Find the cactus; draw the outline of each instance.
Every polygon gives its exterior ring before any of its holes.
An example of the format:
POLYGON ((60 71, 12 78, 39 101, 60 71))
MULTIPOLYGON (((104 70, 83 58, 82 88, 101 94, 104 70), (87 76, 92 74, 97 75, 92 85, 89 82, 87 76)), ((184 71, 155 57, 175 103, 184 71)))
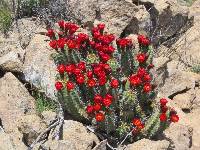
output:
POLYGON ((167 100, 162 98, 159 105, 155 100, 156 96, 152 82, 153 82, 153 76, 150 72, 151 68, 153 68, 152 61, 153 54, 151 45, 147 37, 140 35, 138 36, 139 50, 136 50, 132 41, 126 38, 116 39, 117 49, 112 46, 115 38, 112 34, 104 33, 105 24, 100 24, 92 29, 91 35, 81 33, 77 34, 78 26, 72 23, 67 23, 63 21, 59 21, 58 24, 60 27, 58 33, 50 28, 47 33, 51 40, 49 45, 58 52, 53 57, 58 67, 58 72, 57 81, 55 85, 58 92, 58 99, 63 102, 63 107, 73 116, 77 119, 86 119, 93 124, 97 131, 104 133, 106 133, 107 137, 112 137, 116 139, 123 139, 128 133, 133 132, 133 138, 129 140, 132 141, 144 137, 150 138, 163 131, 169 123, 179 121, 175 111, 166 106, 167 100))

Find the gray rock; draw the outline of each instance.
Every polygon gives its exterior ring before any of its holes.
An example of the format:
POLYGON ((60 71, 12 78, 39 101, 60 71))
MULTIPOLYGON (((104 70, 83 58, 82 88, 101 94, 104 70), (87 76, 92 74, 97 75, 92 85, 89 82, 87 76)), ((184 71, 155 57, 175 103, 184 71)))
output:
MULTIPOLYGON (((55 75, 57 74, 56 69, 56 65, 55 65, 53 60, 52 60, 51 56, 54 52, 50 47, 47 42, 49 39, 47 36, 36 34, 33 38, 30 43, 26 49, 26 55, 23 67, 23 71, 25 78, 26 81, 32 84, 39 89, 45 92, 47 96, 51 98, 55 98, 55 85, 54 87, 55 81, 55 75)), ((45 32, 47 31, 45 30, 44 30, 45 32)))

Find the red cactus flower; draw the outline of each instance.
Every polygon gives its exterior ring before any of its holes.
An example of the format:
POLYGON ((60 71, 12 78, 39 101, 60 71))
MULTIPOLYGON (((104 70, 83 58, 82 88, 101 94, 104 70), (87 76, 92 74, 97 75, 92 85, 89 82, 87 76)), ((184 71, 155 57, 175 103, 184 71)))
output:
POLYGON ((99 54, 103 62, 108 62, 106 61, 110 60, 111 57, 107 54, 102 52, 100 53, 99 54))
POLYGON ((87 76, 89 79, 93 77, 93 73, 90 69, 88 72, 87 70, 87 76))
POLYGON ((53 49, 57 49, 57 41, 56 40, 52 40, 51 42, 50 40, 49 46, 53 48, 53 49))
POLYGON ((98 29, 101 31, 103 31, 105 27, 105 24, 101 23, 97 25, 98 29))
POLYGON ((142 123, 140 119, 136 118, 135 117, 132 121, 132 123, 134 126, 138 126, 142 125, 142 123))
POLYGON ((75 87, 73 82, 69 81, 66 83, 67 90, 70 91, 74 89, 74 87, 75 87))
POLYGON ((83 84, 85 82, 85 78, 84 75, 79 74, 76 78, 76 82, 79 84, 83 84))
POLYGON ((62 82, 57 81, 55 84, 55 86, 56 90, 60 91, 63 87, 63 86, 62 82))
POLYGON ((100 77, 98 80, 100 86, 102 86, 106 84, 107 80, 105 77, 100 77))
POLYGON ((78 63, 77 66, 77 67, 83 71, 86 69, 86 66, 84 61, 82 61, 78 63))
POLYGON ((51 38, 55 36, 54 30, 53 29, 49 29, 49 31, 48 29, 46 35, 50 37, 51 38))
POLYGON ((161 122, 165 122, 167 119, 167 117, 165 113, 161 113, 163 114, 160 114, 160 120, 161 122))
POLYGON ((93 113, 94 109, 93 106, 89 105, 88 105, 86 109, 86 112, 89 114, 93 113))
POLYGON ((141 82, 141 78, 136 75, 131 75, 129 79, 130 83, 132 86, 136 86, 140 85, 142 81, 141 82))
POLYGON ((179 120, 179 116, 175 114, 172 114, 170 117, 170 121, 173 122, 178 122, 179 120))
POLYGON ((142 124, 136 127, 140 130, 141 130, 146 126, 142 123, 142 124))
POLYGON ((96 83, 95 79, 91 78, 93 79, 89 79, 87 82, 87 84, 89 87, 93 87, 97 84, 96 83))
POLYGON ((96 32, 94 32, 93 35, 94 39, 98 39, 101 35, 102 34, 98 31, 96 32))
POLYGON ((163 98, 159 100, 161 101, 160 102, 161 106, 163 106, 167 104, 168 103, 167 99, 163 98))
POLYGON ((64 29, 65 25, 65 24, 64 20, 60 20, 59 22, 58 20, 58 24, 61 29, 64 29))
POLYGON ((103 99, 102 96, 101 96, 98 94, 97 93, 94 97, 94 102, 97 103, 101 103, 103 99))
POLYGON ((88 35, 83 33, 80 33, 76 36, 78 37, 78 41, 81 42, 85 41, 89 39, 88 35))
POLYGON ((137 59, 139 63, 144 63, 146 61, 147 57, 145 53, 141 53, 137 55, 137 59))
POLYGON ((166 113, 168 109, 169 108, 165 105, 161 106, 161 109, 162 113, 166 113))
POLYGON ((143 77, 143 79, 146 83, 147 82, 151 81, 151 76, 149 74, 145 74, 143 77))
POLYGON ((145 46, 151 45, 150 44, 150 43, 149 39, 146 38, 142 40, 141 44, 145 46))
POLYGON ((69 49, 76 49, 77 48, 77 44, 76 41, 72 40, 69 40, 66 42, 69 49))
POLYGON ((146 46, 150 45, 150 42, 148 38, 143 35, 138 35, 138 41, 141 45, 146 46))
POLYGON ((141 78, 147 73, 145 69, 146 68, 140 67, 139 67, 137 72, 137 76, 141 78))
POLYGON ((108 98, 112 100, 113 98, 114 97, 110 94, 108 92, 105 96, 105 98, 108 98))
POLYGON ((97 111, 101 110, 101 105, 98 103, 96 103, 93 107, 95 111, 97 111))
POLYGON ((75 68, 73 71, 73 73, 77 76, 81 74, 82 72, 82 70, 78 68, 75 68))
POLYGON ((104 99, 103 97, 103 104, 105 107, 109 107, 112 103, 112 100, 109 98, 105 97, 104 99))
POLYGON ((145 83, 143 89, 143 90, 145 93, 149 93, 152 89, 152 88, 151 84, 147 83, 145 83))
POLYGON ((124 39, 119 39, 115 42, 117 42, 117 46, 118 45, 122 48, 126 47, 127 46, 131 46, 132 44, 132 43, 131 39, 130 39, 122 38, 124 39))
POLYGON ((119 81, 116 79, 112 79, 110 83, 110 86, 113 88, 117 88, 119 85, 119 81))
POLYGON ((65 65, 62 64, 57 66, 57 70, 60 74, 64 74, 65 70, 65 65))
POLYGON ((65 44, 66 43, 64 38, 61 38, 57 40, 58 49, 59 48, 64 48, 65 44))
POLYGON ((69 74, 73 73, 76 68, 76 66, 72 64, 68 65, 66 65, 65 68, 66 72, 69 74))
POLYGON ((101 122, 105 120, 105 115, 102 113, 100 112, 96 114, 95 117, 95 118, 97 122, 101 122))

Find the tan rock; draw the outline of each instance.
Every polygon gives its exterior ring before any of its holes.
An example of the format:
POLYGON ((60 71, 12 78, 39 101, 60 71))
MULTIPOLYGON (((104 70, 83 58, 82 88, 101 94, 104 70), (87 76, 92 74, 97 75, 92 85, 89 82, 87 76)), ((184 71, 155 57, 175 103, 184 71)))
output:
POLYGON ((167 150, 169 147, 170 142, 169 144, 169 142, 165 140, 159 141, 152 141, 148 139, 144 139, 140 140, 132 144, 126 145, 128 146, 124 149, 127 150, 167 150))
POLYGON ((41 116, 43 121, 48 125, 52 123, 52 121, 54 121, 55 120, 57 115, 56 112, 49 111, 46 111, 42 112, 41 116))
POLYGON ((30 146, 39 135, 42 132, 47 128, 46 124, 41 120, 41 118, 34 114, 35 115, 27 115, 23 117, 19 120, 18 121, 17 126, 19 131, 23 134, 25 143, 30 146))
POLYGON ((0 150, 15 150, 14 146, 10 137, 10 136, 5 133, 1 132, 0 133, 0 150))
POLYGON ((35 113, 34 106, 35 108, 33 96, 32 98, 29 93, 22 83, 20 83, 16 77, 11 73, 6 73, 3 78, 0 79, 0 117, 2 121, 3 126, 6 132, 11 132, 15 130, 16 128, 16 123, 19 118, 26 115, 26 114, 35 113))
POLYGON ((78 150, 74 144, 75 143, 70 142, 72 141, 64 140, 60 140, 58 141, 54 140, 50 140, 48 141, 43 145, 46 147, 50 149, 51 150, 78 150))
MULTIPOLYGON (((118 36, 119 36, 124 32, 123 34, 136 34, 140 32, 144 33, 148 31, 147 28, 150 22, 150 18, 149 14, 146 10, 144 6, 137 6, 132 3, 125 1, 118 1, 114 0, 108 1, 104 0, 100 0, 99 3, 99 8, 100 10, 99 17, 97 20, 106 24, 107 28, 108 31, 118 36)), ((93 23, 95 24, 99 23, 97 22, 98 23, 93 23)))
POLYGON ((17 52, 18 51, 12 51, 5 55, 0 58, 0 69, 1 69, 6 72, 22 72, 23 60, 25 51, 21 49, 17 52))
POLYGON ((169 97, 172 98, 180 92, 183 92, 185 90, 194 89, 196 85, 196 83, 199 83, 200 81, 200 75, 190 72, 176 70, 175 73, 172 74, 165 79, 165 83, 163 87, 160 90, 159 95, 161 95, 165 97, 169 97))
POLYGON ((94 143, 97 144, 99 143, 99 141, 95 134, 88 132, 86 128, 80 123, 75 121, 69 120, 65 120, 65 122, 63 128, 63 140, 65 140, 69 141, 75 145, 77 150, 83 150, 88 149, 88 150, 93 148, 93 145, 94 143))
POLYGON ((182 118, 181 119, 180 121, 182 122, 179 122, 185 125, 190 126, 193 130, 192 141, 192 147, 194 147, 194 150, 196 146, 197 148, 200 147, 200 141, 199 143, 200 135, 200 125, 199 127, 200 121, 200 110, 199 108, 197 109, 192 110, 192 112, 187 114, 182 118))
POLYGON ((165 137, 171 140, 172 140, 172 145, 170 146, 174 149, 172 150, 188 150, 191 146, 192 129, 191 127, 184 125, 183 125, 179 123, 172 123, 169 128, 168 128, 164 131, 165 137))

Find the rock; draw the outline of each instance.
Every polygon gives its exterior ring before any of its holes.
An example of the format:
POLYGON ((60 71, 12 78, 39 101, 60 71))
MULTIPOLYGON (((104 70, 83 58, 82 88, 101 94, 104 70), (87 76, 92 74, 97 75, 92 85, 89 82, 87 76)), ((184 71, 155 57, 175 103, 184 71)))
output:
POLYGON ((6 73, 0 80, 0 92, 1 90, 0 99, 0 116, 4 130, 7 132, 11 132, 15 130, 16 128, 16 123, 19 118, 26 115, 27 114, 35 113, 34 107, 35 108, 33 96, 32 98, 29 93, 22 83, 20 83, 16 77, 11 73, 6 73))
POLYGON ((189 114, 188 112, 185 116, 181 118, 180 123, 191 127, 193 129, 192 140, 191 138, 192 142, 191 140, 192 144, 192 148, 195 150, 199 150, 194 148, 197 147, 195 148, 200 148, 200 141, 199 143, 200 135, 200 125, 199 127, 200 122, 200 118, 199 114, 200 112, 200 108, 196 109, 193 109, 189 114))
MULTIPOLYGON (((50 48, 48 43, 49 39, 48 37, 40 34, 36 34, 33 38, 30 43, 26 49, 26 55, 23 67, 23 71, 25 78, 26 81, 32 84, 39 89, 43 90, 49 98, 55 98, 55 85, 54 87, 55 81, 55 77, 57 73, 56 70, 56 66, 54 63, 54 62, 51 57, 51 53, 52 54, 56 52, 50 48)), ((45 30, 41 30, 45 32, 47 31, 45 30)))
POLYGON ((22 72, 23 60, 24 55, 25 51, 23 50, 22 50, 18 52, 16 51, 12 51, 7 54, 3 55, 5 56, 0 57, 0 69, 1 69, 6 72, 22 72))
POLYGON ((172 123, 169 128, 164 131, 165 137, 171 140, 172 142, 170 146, 171 146, 173 150, 188 150, 191 146, 192 130, 192 128, 184 125, 182 125, 178 123, 172 123))
POLYGON ((70 10, 71 16, 75 16, 74 17, 77 21, 81 21, 84 24, 89 24, 93 23, 96 17, 96 13, 98 9, 98 3, 97 5, 98 0, 71 0, 67 1, 66 5, 67 5, 66 7, 70 10))
POLYGON ((86 128, 80 123, 75 121, 69 120, 65 120, 63 128, 63 140, 65 140, 69 141, 75 145, 77 150, 83 150, 87 149, 88 150, 94 148, 92 147, 99 143, 99 141, 95 134, 88 132, 86 128))
POLYGON ((52 121, 54 121, 56 119, 57 115, 55 112, 49 111, 43 111, 41 115, 42 115, 42 120, 48 125, 52 123, 52 121))
POLYGON ((197 103, 198 99, 197 96, 199 95, 196 95, 196 90, 190 90, 185 93, 179 94, 175 96, 174 95, 173 101, 175 105, 183 110, 190 110, 195 107, 196 104, 197 106, 198 102, 197 103))
MULTIPOLYGON (((52 150, 78 150, 74 144, 74 143, 69 142, 71 141, 65 140, 60 140, 58 141, 54 140, 51 140, 47 141, 44 145, 44 147, 49 149, 52 150)), ((36 148, 35 150, 37 150, 36 148)))
POLYGON ((171 51, 170 55, 174 60, 178 60, 184 62, 189 67, 200 63, 200 55, 199 51, 200 43, 200 37, 199 33, 200 27, 199 28, 200 16, 200 1, 198 0, 190 7, 190 11, 189 16, 194 18, 193 26, 186 31, 179 39, 179 40, 172 45, 171 45, 170 49, 167 49, 163 50, 162 55, 166 55, 168 56, 169 51, 171 51))
POLYGON ((92 150, 106 150, 107 142, 107 140, 104 140, 102 141, 93 148, 92 150))
POLYGON ((165 140, 159 141, 152 141, 148 139, 143 139, 141 140, 140 140, 132 144, 126 145, 128 146, 124 149, 127 150, 166 150, 168 149, 170 144, 169 142, 165 140))
POLYGON ((0 131, 0 150, 27 150, 27 148, 24 144, 22 140, 22 135, 18 132, 13 133, 9 134, 5 133, 4 131, 0 131))
POLYGON ((166 78, 163 86, 160 90, 159 95, 162 95, 162 97, 169 97, 171 99, 178 94, 183 93, 191 89, 193 89, 197 86, 195 85, 200 82, 200 75, 190 72, 176 70, 175 73, 172 74, 166 78))
POLYGON ((31 20, 33 19, 31 18, 25 18, 21 19, 17 19, 19 20, 13 22, 12 27, 12 29, 8 32, 8 36, 4 37, 2 34, 0 37, 0 57, 1 57, 6 54, 10 52, 11 51, 17 51, 17 52, 22 49, 24 49, 28 46, 30 41, 31 41, 32 37, 35 33, 36 29, 37 29, 40 27, 39 22, 31 20))
MULTIPOLYGON (((168 47, 177 40, 180 34, 180 33, 185 31, 190 27, 191 27, 192 18, 189 18, 189 11, 188 7, 184 6, 181 6, 177 1, 171 0, 139 0, 139 4, 144 4, 150 14, 152 23, 151 32, 150 36, 154 45, 161 45, 159 44, 165 42, 164 46, 165 45, 168 47)), ((138 0, 133 0, 134 3, 138 4, 138 0)))
POLYGON ((0 132, 0 150, 15 150, 15 148, 9 135, 5 134, 7 133, 0 132))
POLYGON ((39 135, 42 132, 47 128, 46 124, 41 120, 41 118, 34 114, 35 115, 27 115, 23 117, 19 120, 18 121, 17 126, 19 131, 23 134, 24 142, 28 145, 30 146, 39 135))
POLYGON ((150 22, 150 18, 149 14, 146 10, 144 6, 137 6, 131 3, 126 1, 122 1, 110 0, 111 1, 104 0, 100 0, 99 3, 99 16, 97 19, 98 21, 103 22, 106 24, 107 29, 109 32, 114 34, 119 37, 121 34, 126 35, 133 34, 137 34, 140 32, 146 33, 148 31, 147 27, 149 26, 150 22))

